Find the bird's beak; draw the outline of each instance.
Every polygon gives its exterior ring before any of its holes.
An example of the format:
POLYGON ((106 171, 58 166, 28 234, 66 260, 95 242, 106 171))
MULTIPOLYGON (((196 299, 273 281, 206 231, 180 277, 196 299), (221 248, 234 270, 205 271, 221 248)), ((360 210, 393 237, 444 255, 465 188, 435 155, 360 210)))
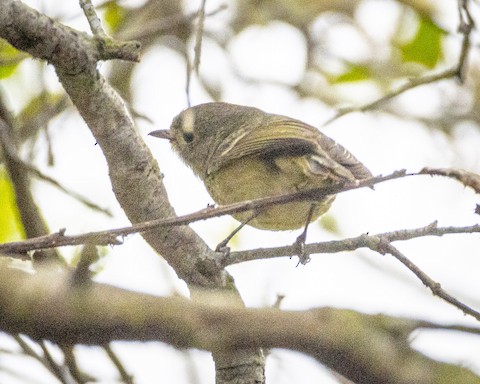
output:
POLYGON ((173 137, 172 136, 170 130, 157 130, 149 133, 148 135, 164 139, 171 141, 173 137))

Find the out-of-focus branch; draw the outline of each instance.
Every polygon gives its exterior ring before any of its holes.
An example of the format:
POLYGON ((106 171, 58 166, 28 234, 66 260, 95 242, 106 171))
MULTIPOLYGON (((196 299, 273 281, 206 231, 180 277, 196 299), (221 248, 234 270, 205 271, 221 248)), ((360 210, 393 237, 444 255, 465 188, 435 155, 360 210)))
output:
POLYGON ((13 337, 20 347, 25 355, 32 357, 45 367, 49 372, 61 382, 64 383, 62 376, 58 370, 56 363, 52 366, 48 358, 44 355, 39 354, 32 348, 30 346, 23 338, 23 336, 19 335, 13 335, 13 337))
POLYGON ((441 376, 454 377, 460 383, 476 383, 479 379, 466 369, 428 359, 410 347, 408 342, 410 333, 424 324, 420 321, 361 314, 353 311, 325 308, 306 311, 281 311, 277 309, 244 309, 230 295, 218 292, 197 292, 197 303, 179 297, 165 298, 132 292, 97 283, 77 288, 70 284, 71 277, 43 270, 34 276, 18 271, 0 268, 0 305, 2 312, 0 319, 0 329, 10 332, 22 332, 34 338, 39 337, 49 339, 60 344, 102 344, 111 340, 159 340, 180 348, 196 348, 208 350, 219 350, 223 348, 241 350, 263 347, 272 348, 287 348, 308 354, 356 383, 389 383, 404 384, 413 382, 439 384, 441 376))
MULTIPOLYGON (((27 238, 32 238, 45 235, 49 232, 48 228, 34 200, 31 188, 29 173, 23 168, 18 160, 17 151, 17 145, 12 124, 13 119, 0 98, 0 147, 4 156, 6 169, 13 186, 15 193, 15 199, 25 233, 27 238)), ((35 261, 54 261, 60 264, 64 264, 64 261, 58 253, 54 250, 43 250, 35 253, 35 261)))
POLYGON ((106 344, 105 343, 104 348, 108 356, 117 369, 124 384, 134 384, 133 377, 129 374, 119 358, 112 349, 110 345, 111 344, 106 344))

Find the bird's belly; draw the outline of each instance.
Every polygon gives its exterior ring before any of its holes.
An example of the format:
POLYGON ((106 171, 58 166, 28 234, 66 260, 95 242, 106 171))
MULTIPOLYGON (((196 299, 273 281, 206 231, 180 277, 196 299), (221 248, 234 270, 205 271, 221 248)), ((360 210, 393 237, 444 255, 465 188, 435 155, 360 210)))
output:
MULTIPOLYGON (((237 160, 233 163, 220 169, 208 177, 205 183, 210 194, 217 204, 223 205, 270 196, 275 196, 320 187, 326 183, 325 179, 311 176, 302 171, 301 167, 296 163, 294 158, 285 160, 289 166, 280 168, 263 160, 256 158, 245 158, 237 160)), ((259 229, 278 230, 285 230, 296 229, 304 226, 312 203, 316 205, 310 221, 315 220, 328 210, 335 197, 330 195, 320 200, 295 202, 279 205, 271 206, 264 209, 252 220, 248 224, 259 229)), ((251 217, 251 212, 235 213, 231 216, 242 222, 251 217)))

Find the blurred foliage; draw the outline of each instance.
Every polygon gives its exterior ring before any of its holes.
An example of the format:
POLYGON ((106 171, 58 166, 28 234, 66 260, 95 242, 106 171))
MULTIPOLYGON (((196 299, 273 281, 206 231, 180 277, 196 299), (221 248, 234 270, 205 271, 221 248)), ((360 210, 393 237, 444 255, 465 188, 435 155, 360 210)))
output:
POLYGON ((103 5, 102 8, 104 11, 104 21, 110 32, 116 31, 123 21, 126 16, 127 12, 125 8, 119 5, 117 1, 109 1, 103 5))
POLYGON ((321 216, 321 217, 318 222, 321 228, 326 231, 335 234, 339 234, 340 232, 338 225, 338 223, 334 216, 328 213, 321 216))
POLYGON ((18 50, 9 44, 4 40, 0 38, 0 79, 6 78, 10 76, 14 73, 16 69, 23 59, 24 59, 30 56, 18 50))
POLYGON ((419 19, 417 31, 413 39, 399 47, 402 54, 402 60, 405 62, 414 62, 422 64, 430 69, 436 66, 443 56, 442 47, 442 38, 447 34, 429 19, 422 17, 419 19))
POLYGON ((19 135, 21 140, 37 133, 41 129, 46 127, 51 119, 63 112, 67 104, 67 100, 64 94, 60 93, 52 93, 47 90, 42 90, 39 94, 35 95, 26 103, 17 116, 17 122, 21 128, 19 135))
POLYGON ((25 238, 25 235, 20 216, 16 202, 14 190, 5 168, 1 167, 0 170, 0 243, 20 240, 25 238))
POLYGON ((365 65, 347 64, 347 70, 339 75, 335 76, 328 76, 327 78, 331 84, 336 84, 354 82, 366 80, 370 80, 372 78, 372 74, 370 68, 365 65))
MULTIPOLYGON (((343 0, 326 1, 297 0, 293 1, 281 0, 247 0, 228 3, 226 10, 221 7, 221 3, 207 2, 204 38, 216 43, 226 58, 230 60, 229 44, 246 29, 260 25, 268 25, 277 20, 286 23, 303 35, 308 49, 303 79, 289 88, 301 98, 315 98, 333 108, 346 103, 362 104, 370 100, 353 96, 358 94, 355 87, 362 87, 362 82, 368 82, 384 93, 390 91, 400 80, 418 76, 455 64, 457 51, 452 52, 447 40, 454 38, 460 46, 461 37, 451 25, 447 26, 439 22, 442 6, 439 2, 428 0, 417 1, 403 0, 388 2, 391 12, 396 14, 392 19, 393 27, 382 36, 377 36, 362 23, 364 8, 371 8, 381 4, 374 1, 364 0, 349 1, 343 0), (338 51, 331 43, 340 25, 349 27, 367 48, 364 53, 349 58, 348 48, 338 51), (408 38, 400 41, 398 36, 403 31, 408 31, 408 38), (345 87, 352 88, 346 99, 345 87)), ((187 60, 193 62, 194 54, 192 44, 196 37, 196 8, 190 1, 164 0, 148 0, 134 8, 124 1, 108 0, 100 6, 104 23, 114 38, 126 40, 134 39, 141 41, 143 53, 156 46, 163 46, 176 51, 187 60)), ((24 121, 29 122, 21 135, 21 141, 49 122, 54 115, 62 112, 66 105, 64 101, 60 105, 49 97, 37 96, 45 93, 41 89, 22 113, 24 121), (34 119, 36 113, 43 118, 34 119)), ((109 81, 128 103, 132 105, 132 73, 140 64, 116 61, 111 63, 108 73, 109 81)), ((459 97, 453 96, 451 101, 444 99, 443 103, 452 103, 452 108, 443 108, 441 117, 429 116, 421 121, 430 128, 450 133, 455 127, 459 106, 459 97)), ((198 79, 206 93, 214 100, 221 100, 228 89, 214 77, 202 78, 202 67, 198 79)), ((10 75, 23 57, 9 45, 0 44, 0 64, 3 55, 14 63, 0 67, 0 77, 10 75)), ((464 117, 480 124, 480 118, 474 108, 480 98, 475 96, 479 87, 476 79, 470 79, 470 87, 463 87, 462 93, 472 92, 475 103, 464 117)), ((408 118, 408 111, 397 111, 393 102, 382 106, 384 111, 401 118, 408 118)), ((230 61, 231 68, 238 81, 248 86, 252 79, 243 78, 234 61, 230 61)), ((458 13, 452 13, 450 19, 458 24, 458 13)), ((468 65, 470 72, 475 73, 476 63, 468 65)), ((262 84, 262 79, 255 79, 256 84, 262 84)), ((352 51, 357 48, 352 41, 352 51)))

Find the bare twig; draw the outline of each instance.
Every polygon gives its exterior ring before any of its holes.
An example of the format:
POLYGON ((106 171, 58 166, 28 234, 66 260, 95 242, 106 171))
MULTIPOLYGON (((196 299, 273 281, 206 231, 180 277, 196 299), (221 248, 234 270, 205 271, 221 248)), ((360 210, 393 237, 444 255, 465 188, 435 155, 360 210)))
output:
POLYGON ((103 38, 107 38, 107 35, 103 29, 101 22, 99 18, 93 5, 91 0, 79 0, 79 3, 87 19, 93 34, 96 36, 103 38))
POLYGON ((32 348, 30 346, 20 335, 13 335, 13 337, 19 345, 25 354, 33 358, 39 362, 55 377, 62 383, 68 383, 64 379, 64 375, 58 370, 58 366, 53 360, 48 352, 45 354, 46 349, 42 342, 40 343, 44 354, 43 356, 39 354, 32 348), (51 359, 54 362, 51 365, 51 359))
POLYGON ((64 354, 65 363, 70 373, 75 380, 79 383, 88 383, 95 382, 94 377, 83 372, 82 372, 78 366, 77 361, 74 354, 73 346, 72 345, 68 346, 60 346, 64 354))
POLYGON ((480 321, 480 312, 468 306, 452 296, 443 289, 440 284, 431 278, 387 240, 380 237, 371 237, 371 240, 368 245, 369 248, 381 254, 389 253, 398 260, 417 276, 422 282, 426 286, 431 290, 434 295, 439 297, 456 307, 466 314, 471 316, 480 321))
POLYGON ((441 72, 437 74, 426 75, 422 77, 410 79, 406 83, 391 91, 387 94, 380 98, 362 105, 342 108, 338 109, 335 115, 322 124, 323 127, 329 124, 343 116, 353 112, 363 112, 374 109, 378 107, 393 98, 407 91, 422 85, 429 84, 444 79, 448 79, 457 76, 457 67, 441 72))
POLYGON ((468 0, 457 0, 459 17, 460 20, 458 28, 459 33, 463 34, 462 46, 457 67, 457 75, 459 80, 463 82, 464 77, 466 70, 466 66, 468 53, 470 48, 470 35, 475 26, 474 21, 470 13, 468 5, 468 0))
MULTIPOLYGON (((432 279, 391 244, 392 241, 407 240, 418 237, 433 236, 442 236, 446 234, 471 233, 480 233, 480 225, 476 225, 464 227, 437 227, 437 222, 433 222, 427 226, 415 229, 397 231, 373 235, 368 235, 364 234, 354 238, 350 238, 337 241, 330 241, 306 245, 305 250, 308 254, 331 253, 350 251, 366 247, 382 254, 388 253, 392 255, 414 273, 422 282, 426 286, 437 296, 458 308, 466 314, 471 315, 480 321, 480 313, 455 298, 442 289, 440 285, 432 279)), ((230 253, 223 261, 224 266, 246 261, 253 260, 286 256, 294 256, 299 252, 294 245, 285 247, 281 247, 234 252, 230 253)))
MULTIPOLYGON (((149 23, 143 25, 141 29, 137 28, 133 30, 123 31, 118 32, 115 36, 120 39, 127 40, 140 40, 166 32, 167 32, 179 24, 191 24, 198 16, 198 12, 194 12, 187 15, 182 14, 160 19, 154 19, 149 23)), ((226 9, 227 9, 227 4, 221 4, 219 7, 204 15, 207 17, 213 16, 226 9)))
POLYGON ((478 335, 480 335, 480 330, 478 327, 474 327, 459 325, 454 325, 436 324, 432 322, 422 320, 424 321, 420 321, 417 325, 418 328, 430 329, 439 330, 445 330, 456 331, 478 335))
POLYGON ((132 225, 133 226, 95 232, 91 232, 80 235, 72 236, 65 235, 65 229, 57 233, 32 239, 27 239, 23 241, 0 244, 0 253, 18 253, 30 251, 36 249, 41 249, 71 245, 79 245, 88 243, 98 245, 117 245, 122 243, 117 237, 126 236, 135 233, 147 231, 154 228, 185 225, 197 221, 234 213, 254 210, 278 204, 285 204, 293 201, 310 200, 315 200, 326 196, 364 187, 370 187, 378 183, 407 176, 417 175, 416 173, 408 174, 404 171, 398 171, 386 176, 380 176, 364 180, 357 183, 332 185, 327 187, 298 192, 291 194, 263 198, 222 206, 215 208, 211 206, 191 214, 170 218, 153 220, 132 225))
POLYGON ((444 176, 455 179, 464 185, 464 186, 472 188, 476 193, 480 193, 480 175, 462 169, 448 168, 434 168, 424 167, 420 172, 420 174, 428 174, 432 176, 438 175, 439 176, 444 176))
POLYGON ((202 3, 198 12, 197 31, 195 40, 194 55, 195 53, 194 59, 193 68, 198 74, 200 64, 202 43, 203 35, 204 31, 205 13, 206 0, 202 0, 202 3))
MULTIPOLYGON (((13 117, 0 99, 0 147, 3 151, 6 169, 13 186, 15 193, 16 204, 18 208, 25 234, 30 239, 50 232, 41 214, 33 196, 30 186, 30 177, 19 165, 16 160, 17 147, 16 138, 14 134, 13 117)), ((63 258, 55 251, 49 249, 44 251, 39 251, 35 256, 34 260, 49 260, 57 262, 61 265, 65 264, 63 258)))
MULTIPOLYGON (((199 10, 196 14, 197 20, 197 29, 195 39, 194 53, 193 64, 191 64, 188 53, 185 54, 186 58, 187 69, 186 78, 186 90, 187 104, 189 107, 191 106, 190 89, 192 77, 192 71, 198 74, 200 65, 201 57, 202 43, 204 32, 204 27, 205 17, 211 15, 211 14, 206 15, 205 10, 206 4, 206 0, 202 0, 202 2, 199 10)), ((223 5, 218 9, 223 9, 223 5)))
POLYGON ((187 51, 185 48, 185 53, 186 71, 186 75, 185 90, 187 105, 189 107, 191 107, 190 89, 192 77, 192 65, 187 51))
MULTIPOLYGON (((9 154, 13 161, 15 161, 17 165, 23 168, 34 176, 41 180, 45 181, 84 205, 89 208, 96 211, 103 213, 111 218, 113 216, 110 210, 105 208, 101 207, 80 194, 73 190, 69 189, 53 178, 47 175, 41 171, 37 168, 27 163, 18 157, 16 153, 13 152, 9 154)), ((11 150, 6 148, 5 150, 11 150)))
MULTIPOLYGON (((85 244, 104 245, 117 245, 122 243, 119 237, 125 236, 135 233, 144 232, 154 228, 185 225, 197 221, 234 213, 261 209, 273 205, 290 203, 294 201, 315 200, 330 195, 365 187, 370 187, 379 183, 404 177, 428 174, 440 174, 430 168, 426 174, 425 169, 418 173, 407 173, 403 170, 397 171, 385 176, 379 176, 349 184, 336 184, 326 187, 297 192, 292 194, 268 197, 226 205, 215 208, 210 206, 205 209, 186 215, 170 218, 153 220, 135 224, 131 226, 70 236, 65 235, 65 229, 57 233, 45 236, 29 239, 23 241, 0 244, 0 253, 24 253, 32 250, 85 244)), ((454 173, 443 172, 442 176, 453 177, 458 180, 454 173)), ((277 248, 282 252, 291 252, 289 247, 277 248)), ((305 252, 314 253, 318 250, 310 250, 308 245, 305 252)), ((471 231, 476 232, 476 226, 472 226, 471 231)), ((271 254, 266 257, 274 257, 278 254, 271 254)), ((354 249, 359 247, 355 245, 354 249)), ((233 262, 247 261, 243 260, 233 262)), ((280 253, 285 256, 285 253, 280 253)))
POLYGON ((71 277, 72 277, 71 281, 73 285, 80 286, 85 286, 91 282, 91 275, 90 266, 99 259, 98 253, 95 245, 88 243, 83 247, 80 257, 80 259, 76 267, 74 272, 71 277))
POLYGON ((68 372, 64 367, 60 366, 56 363, 47 347, 46 343, 43 339, 39 344, 42 349, 45 359, 57 378, 63 383, 68 384, 72 384, 75 382, 72 378, 68 376, 68 372))
POLYGON ((123 382, 126 384, 134 384, 133 376, 129 374, 128 373, 119 358, 112 349, 110 345, 111 344, 105 344, 103 347, 105 350, 108 356, 117 369, 121 377, 123 382))
MULTIPOLYGON (((390 232, 371 235, 363 234, 356 237, 339 240, 329 241, 310 244, 305 244, 305 252, 309 254, 335 253, 355 250, 361 248, 368 247, 373 238, 383 238, 390 242, 397 241, 404 241, 420 237, 433 236, 441 236, 449 234, 480 233, 480 225, 476 225, 460 227, 437 227, 437 222, 433 222, 427 226, 413 229, 404 229, 390 232)), ((231 252, 223 262, 224 267, 230 265, 253 260, 283 257, 287 256, 290 257, 297 255, 298 249, 293 245, 278 247, 264 248, 241 251, 231 252)))

